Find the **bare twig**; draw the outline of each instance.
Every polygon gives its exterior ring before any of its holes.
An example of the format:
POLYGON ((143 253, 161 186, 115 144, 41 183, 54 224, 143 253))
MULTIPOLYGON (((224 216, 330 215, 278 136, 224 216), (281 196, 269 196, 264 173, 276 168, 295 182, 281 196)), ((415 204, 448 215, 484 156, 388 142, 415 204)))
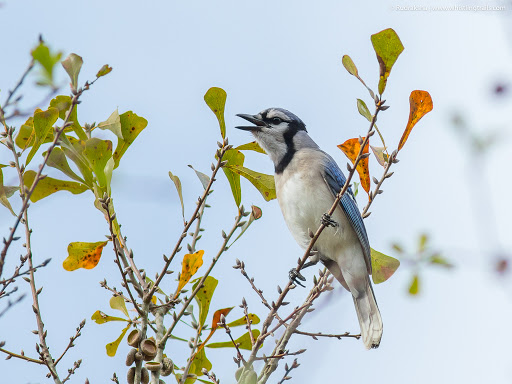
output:
POLYGON ((58 364, 70 348, 74 347, 74 342, 77 338, 81 336, 81 331, 85 325, 86 321, 85 318, 79 325, 76 329, 76 332, 74 336, 70 337, 70 341, 61 355, 55 362, 55 366, 59 365, 58 364))
POLYGON ((199 324, 198 323, 198 327, 196 329, 196 335, 194 339, 188 344, 191 348, 191 352, 188 360, 180 381, 179 380, 179 384, 184 384, 188 378, 190 369, 195 357, 203 327, 199 324))
POLYGON ((173 322, 163 337, 159 344, 164 347, 167 340, 171 334, 177 324, 186 311, 188 307, 196 295, 201 290, 206 279, 209 275, 222 254, 226 251, 226 247, 230 239, 233 235, 236 230, 239 226, 242 216, 243 215, 239 215, 235 218, 235 222, 232 228, 229 232, 224 239, 222 244, 216 256, 213 258, 211 263, 207 270, 199 282, 194 290, 184 303, 180 311, 177 315, 173 316, 173 322))
POLYGON ((369 199, 367 204, 364 208, 362 212, 362 217, 365 218, 369 216, 370 214, 368 211, 371 205, 375 199, 378 194, 382 193, 382 190, 380 188, 385 180, 393 175, 393 173, 388 173, 391 167, 394 163, 398 162, 397 157, 397 152, 395 149, 389 157, 385 168, 382 176, 379 181, 375 179, 374 182, 377 181, 375 188, 369 195, 369 199))
POLYGON ((277 383, 279 384, 283 384, 284 382, 285 381, 291 379, 291 378, 289 375, 292 370, 300 366, 300 365, 297 361, 297 359, 294 359, 294 361, 291 366, 288 366, 288 364, 285 365, 285 374, 284 374, 282 379, 277 383))
POLYGON ((297 334, 298 334, 312 337, 314 340, 318 340, 318 337, 335 338, 339 340, 343 338, 351 338, 360 339, 361 335, 359 334, 355 335, 348 332, 341 334, 324 334, 320 332, 316 333, 305 332, 297 329, 293 332, 297 334))
POLYGON ((0 348, 0 352, 2 352, 8 355, 9 358, 12 357, 25 360, 30 362, 43 365, 45 364, 43 361, 28 357, 23 354, 17 354, 2 348, 0 348))
MULTIPOLYGON (((121 266, 120 256, 121 252, 118 248, 118 238, 114 231, 113 225, 115 218, 115 214, 111 214, 109 208, 109 204, 111 200, 105 193, 105 196, 99 201, 105 211, 108 218, 109 225, 110 235, 112 239, 114 250, 116 257, 116 263, 123 279, 124 285, 130 297, 130 300, 140 316, 144 316, 140 308, 132 294, 130 287, 126 278, 126 274, 123 270, 121 266)), ((135 268, 135 271, 139 272, 138 274, 140 277, 140 272, 137 267, 133 268, 132 266, 132 272, 135 268)), ((139 283, 144 282, 141 276, 139 282, 139 283)))
POLYGON ((175 256, 181 249, 181 244, 183 240, 187 235, 188 231, 195 220, 199 219, 199 213, 203 206, 204 202, 209 194, 212 186, 215 180, 215 177, 222 165, 222 158, 225 152, 233 146, 228 145, 228 140, 226 137, 217 152, 217 162, 213 170, 208 184, 206 187, 204 192, 200 198, 199 198, 197 206, 190 220, 186 222, 183 230, 173 250, 165 263, 163 268, 155 282, 147 294, 144 300, 150 300, 152 296, 158 288, 158 287, 175 256))
POLYGON ((62 382, 63 384, 69 380, 70 380, 71 374, 72 376, 79 367, 80 367, 82 360, 80 359, 77 361, 75 361, 73 367, 70 369, 68 369, 68 374, 64 379, 62 382))

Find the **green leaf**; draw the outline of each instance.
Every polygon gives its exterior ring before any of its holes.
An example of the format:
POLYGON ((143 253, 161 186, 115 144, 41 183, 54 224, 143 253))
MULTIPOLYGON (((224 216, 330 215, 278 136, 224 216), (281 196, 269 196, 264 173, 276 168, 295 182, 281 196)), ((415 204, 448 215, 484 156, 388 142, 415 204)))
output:
MULTIPOLYGON (((208 276, 205 281, 202 288, 200 289, 195 298, 199 306, 199 324, 204 325, 208 314, 211 301, 214 292, 218 284, 218 280, 211 276, 208 276)), ((193 290, 195 290, 200 279, 195 279, 193 286, 193 290)))
POLYGON ((370 94, 373 100, 375 97, 374 93, 365 83, 363 79, 359 76, 358 71, 356 66, 352 60, 349 55, 344 55, 342 58, 342 63, 345 68, 350 74, 354 76, 366 87, 370 94))
POLYGON ((266 201, 272 200, 276 198, 276 192, 274 180, 273 176, 257 172, 244 167, 243 166, 231 165, 228 164, 224 167, 231 170, 235 173, 242 176, 251 182, 261 194, 266 201))
POLYGON ((420 253, 425 251, 427 243, 428 243, 428 235, 424 233, 420 235, 418 243, 418 252, 420 252, 420 253))
POLYGON ((106 351, 108 356, 111 357, 115 356, 115 355, 120 344, 125 335, 129 328, 130 328, 131 324, 128 324, 123 330, 120 336, 114 341, 106 345, 106 351))
POLYGON ((66 136, 65 134, 61 134, 60 139, 61 143, 61 147, 67 158, 71 159, 79 169, 87 185, 92 189, 93 183, 93 177, 92 170, 87 160, 83 154, 85 147, 85 141, 79 140, 71 136, 66 136))
POLYGON ((193 361, 189 372, 196 375, 197 376, 203 376, 202 369, 205 368, 209 371, 212 369, 212 363, 207 359, 204 348, 202 348, 195 356, 193 361))
MULTIPOLYGON (((230 327, 235 327, 245 325, 247 325, 247 321, 245 316, 242 317, 228 324, 226 324, 230 327)), ((258 324, 260 321, 259 317, 256 315, 251 313, 247 315, 251 321, 251 324, 258 324)))
POLYGON ((66 71, 70 78, 71 79, 72 89, 76 90, 78 83, 78 78, 83 62, 83 60, 81 56, 74 54, 76 53, 71 53, 66 59, 61 62, 61 64, 66 71))
POLYGON ((128 319, 107 315, 101 311, 97 310, 91 317, 91 320, 95 321, 98 324, 102 324, 113 321, 130 321, 128 319))
POLYGON ((60 112, 55 108, 51 107, 46 111, 41 111, 39 110, 34 113, 34 120, 33 118, 35 137, 35 141, 33 145, 31 150, 27 156, 26 165, 28 165, 33 157, 45 140, 49 134, 52 134, 53 130, 53 125, 56 121, 60 112))
POLYGON ((386 255, 371 248, 372 270, 372 279, 375 284, 379 284, 387 280, 393 275, 400 265, 400 261, 392 257, 386 255))
POLYGON ((230 149, 226 151, 222 159, 223 161, 227 161, 227 165, 222 168, 229 182, 236 205, 239 207, 241 203, 241 196, 240 175, 230 168, 233 166, 242 166, 244 161, 245 157, 242 152, 234 149, 230 149))
MULTIPOLYGON (((46 177, 39 181, 33 193, 30 198, 31 202, 36 202, 58 191, 65 190, 70 192, 74 194, 80 194, 90 189, 85 185, 75 182, 56 179, 50 177, 46 177)), ((24 177, 24 185, 30 189, 35 179, 36 172, 30 170, 25 172, 24 177)))
POLYGON ((184 220, 184 205, 182 191, 182 185, 180 180, 178 176, 173 175, 171 171, 169 171, 169 176, 173 182, 175 186, 178 193, 181 204, 182 210, 182 216, 184 220))
POLYGON ((204 99, 206 103, 214 113, 218 120, 221 132, 221 137, 225 138, 226 129, 224 117, 224 112, 227 95, 223 89, 215 87, 213 87, 208 90, 204 96, 204 99))
POLYGON ((419 292, 419 283, 420 285, 419 276, 416 274, 414 275, 409 288, 409 293, 412 295, 417 295, 419 292))
POLYGON ((357 99, 357 106, 359 113, 369 121, 371 122, 372 118, 372 116, 367 106, 363 100, 359 99, 357 99))
POLYGON ((112 309, 115 309, 120 311, 124 313, 127 317, 128 318, 130 318, 128 311, 126 307, 125 302, 122 296, 113 296, 110 300, 109 304, 112 309))
POLYGON ((85 142, 85 148, 83 153, 88 160, 97 178, 100 187, 107 187, 107 181, 105 173, 105 168, 109 159, 112 157, 112 142, 108 140, 103 140, 96 138, 91 138, 85 142))
POLYGON ((453 268, 454 266, 446 259, 442 256, 440 254, 436 253, 437 254, 433 254, 429 259, 429 262, 434 265, 437 265, 442 266, 448 268, 453 268))
MULTIPOLYGON (((252 349, 251 339, 248 331, 247 333, 235 340, 235 344, 239 344, 239 349, 250 350, 252 349)), ((234 347, 233 341, 224 342, 212 343, 205 346, 211 348, 227 348, 234 347)), ((260 335, 260 331, 256 329, 252 329, 252 333, 255 340, 260 335)))
POLYGON ((342 63, 346 70, 352 75, 358 78, 359 78, 358 72, 357 68, 352 59, 348 55, 344 55, 342 58, 342 63))
POLYGON ((260 146, 256 141, 254 141, 239 146, 233 149, 235 149, 240 151, 245 150, 250 150, 264 154, 266 154, 266 153, 260 146))
MULTIPOLYGON (((74 172, 70 167, 67 161, 66 155, 62 149, 58 147, 55 147, 50 154, 47 163, 48 166, 55 168, 59 170, 69 177, 81 183, 85 184, 85 181, 74 172)), ((45 157, 47 152, 43 152, 43 156, 45 157)))
POLYGON ((380 94, 383 94, 389 76, 392 68, 397 59, 404 49, 404 47, 395 31, 393 29, 389 28, 371 36, 371 40, 379 62, 380 70, 380 76, 378 88, 380 94))
MULTIPOLYGON (((59 111, 59 119, 65 120, 67 114, 72 104, 72 100, 70 96, 59 95, 50 101, 50 107, 56 107, 59 111)), ((63 132, 68 132, 72 130, 77 134, 77 137, 84 141, 88 139, 88 138, 78 121, 77 114, 77 109, 78 108, 74 107, 69 117, 68 121, 73 123, 72 127, 67 127, 63 132)))
POLYGON ((107 129, 113 132, 119 139, 123 139, 121 125, 121 121, 117 108, 110 116, 107 120, 98 124, 97 127, 103 130, 107 129))
POLYGON ((53 70, 56 64, 60 61, 62 54, 59 52, 54 54, 50 52, 49 48, 41 41, 39 45, 31 52, 34 61, 41 65, 42 70, 41 72, 42 78, 37 81, 37 84, 43 86, 53 86, 53 70))
POLYGON ((0 204, 1 204, 7 208, 13 215, 14 216, 16 216, 15 212, 14 212, 10 203, 8 200, 7 192, 3 182, 3 172, 1 168, 4 168, 2 167, 4 166, 0 167, 0 204))
POLYGON ((360 183, 354 181, 353 184, 353 192, 355 197, 357 197, 358 193, 358 190, 360 183))
POLYGON ((146 119, 140 117, 131 111, 128 111, 120 115, 121 131, 123 139, 119 139, 114 155, 115 164, 114 168, 117 168, 120 160, 128 148, 134 141, 143 129, 145 129, 148 123, 146 119))
POLYGON ((198 177, 204 188, 206 190, 210 181, 210 177, 205 174, 199 171, 195 170, 195 168, 191 165, 187 165, 192 169, 193 169, 198 177))
POLYGON ((112 66, 111 68, 108 64, 104 64, 101 69, 97 72, 96 77, 98 78, 104 76, 108 74, 112 71, 112 66))

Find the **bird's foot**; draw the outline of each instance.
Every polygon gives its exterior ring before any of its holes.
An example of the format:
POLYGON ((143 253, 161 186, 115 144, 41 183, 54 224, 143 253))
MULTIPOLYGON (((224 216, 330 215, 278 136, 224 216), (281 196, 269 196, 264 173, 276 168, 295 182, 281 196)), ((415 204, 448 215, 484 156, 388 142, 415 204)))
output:
POLYGON ((306 278, 295 268, 294 268, 289 271, 289 278, 292 283, 305 287, 300 281, 306 281, 306 278))
POLYGON ((333 220, 329 214, 325 213, 322 215, 321 222, 323 224, 327 227, 331 226, 332 227, 337 227, 340 225, 335 221, 333 220))

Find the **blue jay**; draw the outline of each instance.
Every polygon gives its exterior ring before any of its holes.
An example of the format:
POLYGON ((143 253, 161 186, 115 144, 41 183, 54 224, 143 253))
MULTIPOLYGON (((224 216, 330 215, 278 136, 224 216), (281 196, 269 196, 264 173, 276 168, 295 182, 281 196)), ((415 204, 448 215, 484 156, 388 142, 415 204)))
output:
POLYGON ((236 115, 254 124, 250 126, 239 126, 235 128, 251 132, 258 143, 270 157, 275 167, 275 184, 278 201, 288 228, 297 242, 303 249, 307 248, 311 239, 309 233, 318 229, 321 219, 332 225, 325 228, 315 244, 316 254, 310 258, 309 266, 320 260, 344 288, 351 292, 360 325, 362 338, 366 348, 378 348, 383 330, 383 324, 369 277, 372 272, 369 239, 351 187, 343 196, 331 219, 325 215, 331 207, 337 194, 345 184, 346 178, 332 157, 320 149, 310 137, 302 120, 289 111, 279 108, 269 108, 255 115, 239 114, 236 115))

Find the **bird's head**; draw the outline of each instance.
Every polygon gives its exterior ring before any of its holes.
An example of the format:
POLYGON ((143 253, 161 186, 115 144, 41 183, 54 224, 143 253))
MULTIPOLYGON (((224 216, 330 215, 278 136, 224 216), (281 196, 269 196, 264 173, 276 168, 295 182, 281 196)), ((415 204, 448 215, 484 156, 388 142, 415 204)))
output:
POLYGON ((280 161, 285 154, 291 150, 295 150, 294 138, 298 132, 307 132, 306 127, 302 120, 294 114, 282 108, 269 108, 255 115, 243 114, 236 115, 254 124, 250 126, 238 126, 235 128, 248 131, 252 133, 260 145, 269 155, 276 165, 280 161))

